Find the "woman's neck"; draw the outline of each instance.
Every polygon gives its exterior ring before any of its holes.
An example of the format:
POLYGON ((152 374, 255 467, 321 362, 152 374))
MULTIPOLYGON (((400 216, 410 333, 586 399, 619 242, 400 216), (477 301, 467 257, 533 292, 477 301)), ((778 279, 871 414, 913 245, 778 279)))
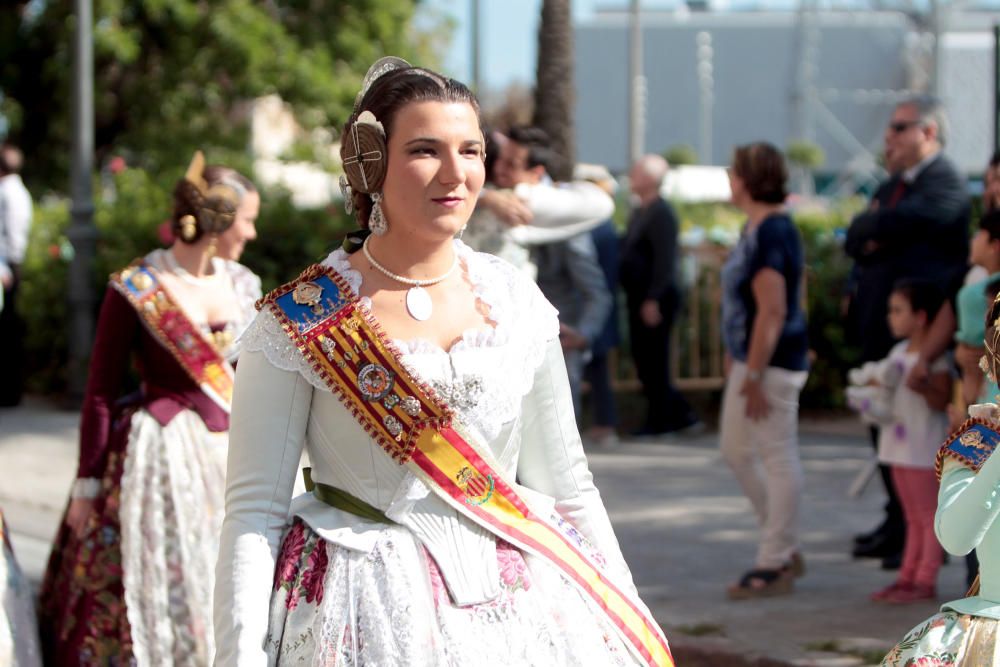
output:
POLYGON ((386 269, 404 278, 424 280, 440 276, 449 270, 454 262, 455 252, 453 241, 450 237, 441 242, 395 237, 391 231, 384 236, 371 235, 368 239, 368 250, 376 261, 386 269))
POLYGON ((749 225, 754 228, 769 217, 779 212, 783 209, 783 204, 775 204, 752 201, 743 206, 743 210, 747 214, 749 225))
POLYGON ((179 242, 175 242, 168 251, 173 254, 174 259, 180 267, 196 278, 205 277, 214 273, 211 261, 212 257, 206 251, 207 247, 206 243, 187 244, 179 242))

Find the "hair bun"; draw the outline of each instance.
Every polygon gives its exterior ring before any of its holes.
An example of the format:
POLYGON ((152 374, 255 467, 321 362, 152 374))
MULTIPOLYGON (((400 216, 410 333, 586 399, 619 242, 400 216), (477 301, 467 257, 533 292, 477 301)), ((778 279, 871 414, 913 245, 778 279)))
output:
POLYGON ((202 229, 208 234, 218 234, 227 230, 234 222, 237 205, 235 199, 235 193, 229 188, 225 186, 215 186, 208 193, 197 212, 197 218, 202 229))
POLYGON ((370 194, 380 190, 385 177, 387 161, 384 127, 369 110, 360 114, 347 133, 341 147, 341 155, 344 171, 352 188, 356 191, 370 194))

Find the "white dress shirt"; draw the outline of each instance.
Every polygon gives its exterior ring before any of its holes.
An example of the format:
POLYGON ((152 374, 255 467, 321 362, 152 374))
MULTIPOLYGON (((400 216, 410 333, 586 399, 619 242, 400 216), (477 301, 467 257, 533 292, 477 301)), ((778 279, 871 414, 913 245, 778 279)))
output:
POLYGON ((28 242, 28 237, 32 220, 32 199, 18 173, 0 177, 0 262, 11 264, 19 264, 23 261, 28 242))

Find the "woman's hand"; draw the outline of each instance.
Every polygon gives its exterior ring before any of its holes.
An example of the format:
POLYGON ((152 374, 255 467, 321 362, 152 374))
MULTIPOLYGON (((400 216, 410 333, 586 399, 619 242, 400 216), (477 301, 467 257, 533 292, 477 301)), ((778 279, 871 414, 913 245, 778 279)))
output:
POLYGON ((533 216, 531 209, 516 195, 512 192, 504 191, 484 190, 477 202, 489 210, 508 226, 514 227, 531 223, 533 216))
POLYGON ((768 403, 760 380, 752 380, 748 378, 745 379, 741 388, 740 393, 746 397, 746 415, 752 421, 758 421, 767 417, 771 408, 768 403))
POLYGON ((663 321, 663 317, 658 302, 654 299, 648 299, 643 301, 640 307, 640 317, 644 325, 649 328, 654 328, 660 325, 663 321))
POLYGON ((983 374, 979 364, 981 358, 985 352, 985 349, 981 347, 974 347, 960 342, 956 347, 955 352, 955 357, 956 361, 963 373, 983 374))
POLYGON ((70 501, 65 518, 66 524, 70 527, 74 534, 78 539, 82 539, 89 520, 93 512, 94 500, 89 498, 75 498, 70 501))

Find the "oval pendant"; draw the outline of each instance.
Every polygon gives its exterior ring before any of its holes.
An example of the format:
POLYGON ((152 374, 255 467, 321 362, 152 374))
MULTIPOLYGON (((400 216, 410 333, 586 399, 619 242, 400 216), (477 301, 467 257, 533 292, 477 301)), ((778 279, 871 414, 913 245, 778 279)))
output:
POLYGON ((419 321, 425 321, 429 319, 432 314, 433 307, 430 295, 423 287, 416 286, 411 288, 407 291, 405 301, 407 310, 411 317, 419 321))

